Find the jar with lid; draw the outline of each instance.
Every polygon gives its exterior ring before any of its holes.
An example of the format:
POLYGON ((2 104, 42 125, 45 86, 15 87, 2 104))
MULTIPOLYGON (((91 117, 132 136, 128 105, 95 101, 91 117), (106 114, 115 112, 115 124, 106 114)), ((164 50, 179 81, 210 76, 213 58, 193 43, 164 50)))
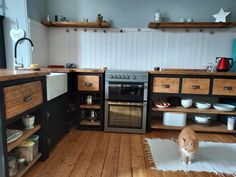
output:
POLYGON ((26 159, 24 158, 19 158, 18 161, 18 169, 20 170, 24 169, 27 165, 26 159))

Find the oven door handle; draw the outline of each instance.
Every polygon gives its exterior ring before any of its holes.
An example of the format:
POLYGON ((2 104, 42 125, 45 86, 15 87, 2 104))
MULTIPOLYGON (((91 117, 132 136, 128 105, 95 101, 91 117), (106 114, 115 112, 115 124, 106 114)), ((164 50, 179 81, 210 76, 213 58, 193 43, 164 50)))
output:
POLYGON ((143 108, 144 104, 142 103, 136 103, 122 102, 108 102, 108 105, 113 105, 126 106, 142 106, 143 108))

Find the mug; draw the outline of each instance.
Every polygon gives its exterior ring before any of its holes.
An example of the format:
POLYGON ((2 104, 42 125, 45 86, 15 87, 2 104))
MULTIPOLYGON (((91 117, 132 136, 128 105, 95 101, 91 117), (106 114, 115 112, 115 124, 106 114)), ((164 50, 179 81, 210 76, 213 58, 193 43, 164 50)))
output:
POLYGON ((86 103, 89 104, 93 104, 93 97, 90 95, 88 95, 86 99, 86 103))
POLYGON ((25 129, 30 129, 34 128, 34 126, 35 116, 33 116, 27 115, 27 116, 22 118, 22 121, 25 127, 25 129))

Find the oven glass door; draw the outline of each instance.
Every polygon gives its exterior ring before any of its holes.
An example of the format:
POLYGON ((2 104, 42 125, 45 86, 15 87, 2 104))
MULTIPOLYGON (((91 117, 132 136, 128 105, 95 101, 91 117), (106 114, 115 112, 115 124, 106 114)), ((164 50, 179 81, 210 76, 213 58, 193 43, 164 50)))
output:
POLYGON ((109 83, 108 90, 109 100, 129 101, 138 101, 142 102, 144 98, 144 91, 145 87, 143 83, 139 84, 141 83, 109 83))
POLYGON ((144 104, 142 103, 138 103, 118 102, 108 102, 108 127, 117 128, 128 128, 141 129, 142 127, 142 123, 144 108, 144 104))

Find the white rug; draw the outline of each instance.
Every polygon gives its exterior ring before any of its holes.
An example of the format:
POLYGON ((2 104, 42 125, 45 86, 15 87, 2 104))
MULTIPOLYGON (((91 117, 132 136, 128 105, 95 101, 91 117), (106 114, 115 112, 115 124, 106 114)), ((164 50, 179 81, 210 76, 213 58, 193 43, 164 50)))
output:
POLYGON ((153 169, 165 171, 182 171, 187 172, 191 171, 200 172, 212 172, 218 174, 228 174, 236 176, 236 144, 224 143, 204 142, 200 142, 199 146, 199 150, 192 164, 188 165, 184 165, 180 160, 180 156, 179 149, 177 145, 174 141, 165 139, 151 139, 145 138, 147 143, 150 157, 153 163, 153 169))

